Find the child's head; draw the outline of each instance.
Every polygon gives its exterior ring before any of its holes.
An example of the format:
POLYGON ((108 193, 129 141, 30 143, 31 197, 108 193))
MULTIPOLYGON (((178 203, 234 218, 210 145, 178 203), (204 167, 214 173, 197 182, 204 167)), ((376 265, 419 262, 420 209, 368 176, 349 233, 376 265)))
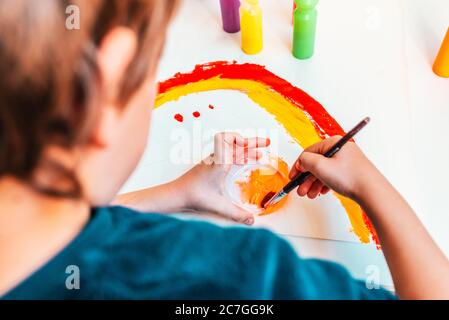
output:
POLYGON ((42 0, 38 1, 22 0, 1 0, 0 5, 0 181, 8 179, 18 180, 45 194, 74 197, 84 197, 93 205, 105 204, 113 197, 135 167, 145 147, 152 105, 156 92, 154 76, 163 45, 166 29, 177 0, 42 0), (80 14, 79 29, 70 30, 66 24, 66 19, 76 19, 77 8, 80 14))

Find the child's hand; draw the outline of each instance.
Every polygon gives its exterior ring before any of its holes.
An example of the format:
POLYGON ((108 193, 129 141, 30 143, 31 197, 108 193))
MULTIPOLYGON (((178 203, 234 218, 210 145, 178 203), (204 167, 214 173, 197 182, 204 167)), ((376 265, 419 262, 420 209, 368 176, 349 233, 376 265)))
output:
POLYGON ((366 183, 377 176, 382 176, 379 172, 363 153, 355 143, 349 142, 335 155, 331 158, 326 158, 322 155, 329 150, 341 137, 335 136, 316 144, 304 150, 294 165, 290 173, 291 179, 301 172, 309 171, 314 175, 297 188, 297 193, 301 196, 307 196, 312 199, 316 198, 320 194, 325 194, 331 189, 338 193, 353 199, 357 201, 365 189, 366 183))
POLYGON ((188 207, 196 210, 217 213, 236 221, 250 225, 254 223, 254 218, 252 214, 234 205, 228 198, 225 193, 225 178, 232 164, 244 164, 259 159, 261 155, 259 148, 267 147, 270 143, 269 139, 263 138, 244 138, 235 133, 220 133, 215 136, 214 145, 214 153, 181 177, 179 181, 182 182, 182 186, 188 190, 188 207))

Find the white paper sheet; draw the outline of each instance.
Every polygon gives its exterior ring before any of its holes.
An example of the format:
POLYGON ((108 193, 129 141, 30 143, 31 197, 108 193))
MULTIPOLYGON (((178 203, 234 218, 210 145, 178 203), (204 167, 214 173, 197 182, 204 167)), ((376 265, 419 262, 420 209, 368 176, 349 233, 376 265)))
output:
MULTIPOLYGON (((180 71, 185 72, 192 70, 196 64, 220 60, 258 63, 304 90, 324 105, 327 110, 345 129, 349 129, 365 116, 371 116, 373 121, 356 139, 369 156, 395 185, 415 204, 419 200, 414 177, 410 173, 416 170, 411 151, 409 111, 403 31, 401 2, 385 0, 369 1, 348 0, 332 1, 320 1, 317 35, 316 52, 312 59, 305 61, 296 60, 290 55, 291 32, 291 1, 263 0, 265 49, 259 56, 247 56, 241 51, 239 45, 239 34, 230 35, 222 31, 218 1, 185 0, 171 28, 167 45, 160 67, 158 79, 165 80, 180 71), (346 7, 351 9, 351 20, 339 12, 346 7)), ((192 133, 200 127, 202 132, 210 131, 209 140, 214 131, 260 129, 261 134, 278 137, 280 154, 290 165, 301 151, 274 119, 241 93, 228 91, 216 91, 187 96, 176 102, 171 102, 155 110, 148 148, 138 168, 122 191, 129 191, 165 182, 177 177, 192 166, 192 162, 175 164, 170 159, 170 153, 183 131, 192 133), (173 119, 175 113, 185 114, 185 121, 181 124, 173 119), (200 111, 202 116, 196 119, 191 116, 192 111, 200 111), (208 110, 208 104, 213 104, 217 109, 208 110)), ((350 224, 341 205, 333 196, 329 195, 316 201, 291 197, 287 205, 278 213, 257 219, 257 224, 265 226, 281 234, 357 242, 357 237, 350 232, 350 224)), ((192 150, 204 136, 192 134, 192 150)), ((204 155, 211 151, 211 145, 205 148, 204 155)))

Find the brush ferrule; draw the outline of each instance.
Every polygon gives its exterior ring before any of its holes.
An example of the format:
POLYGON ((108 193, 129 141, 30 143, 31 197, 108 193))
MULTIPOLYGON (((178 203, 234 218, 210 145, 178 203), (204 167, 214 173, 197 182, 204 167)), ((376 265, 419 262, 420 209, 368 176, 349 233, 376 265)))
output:
POLYGON ((266 208, 270 206, 276 205, 278 203, 288 194, 283 191, 280 191, 279 193, 275 195, 268 201, 267 202, 264 206, 264 208, 266 208))

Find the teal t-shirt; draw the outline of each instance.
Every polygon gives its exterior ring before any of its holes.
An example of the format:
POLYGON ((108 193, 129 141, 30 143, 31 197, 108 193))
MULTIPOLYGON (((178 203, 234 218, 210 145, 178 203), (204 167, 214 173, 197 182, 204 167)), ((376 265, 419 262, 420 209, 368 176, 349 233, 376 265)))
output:
POLYGON ((206 222, 181 220, 174 217, 157 214, 143 214, 122 207, 94 208, 90 221, 82 232, 62 251, 18 286, 5 295, 3 299, 393 299, 394 295, 383 289, 367 289, 364 282, 353 279, 344 268, 337 264, 320 260, 300 258, 287 242, 267 230, 238 227, 220 227, 206 222))

